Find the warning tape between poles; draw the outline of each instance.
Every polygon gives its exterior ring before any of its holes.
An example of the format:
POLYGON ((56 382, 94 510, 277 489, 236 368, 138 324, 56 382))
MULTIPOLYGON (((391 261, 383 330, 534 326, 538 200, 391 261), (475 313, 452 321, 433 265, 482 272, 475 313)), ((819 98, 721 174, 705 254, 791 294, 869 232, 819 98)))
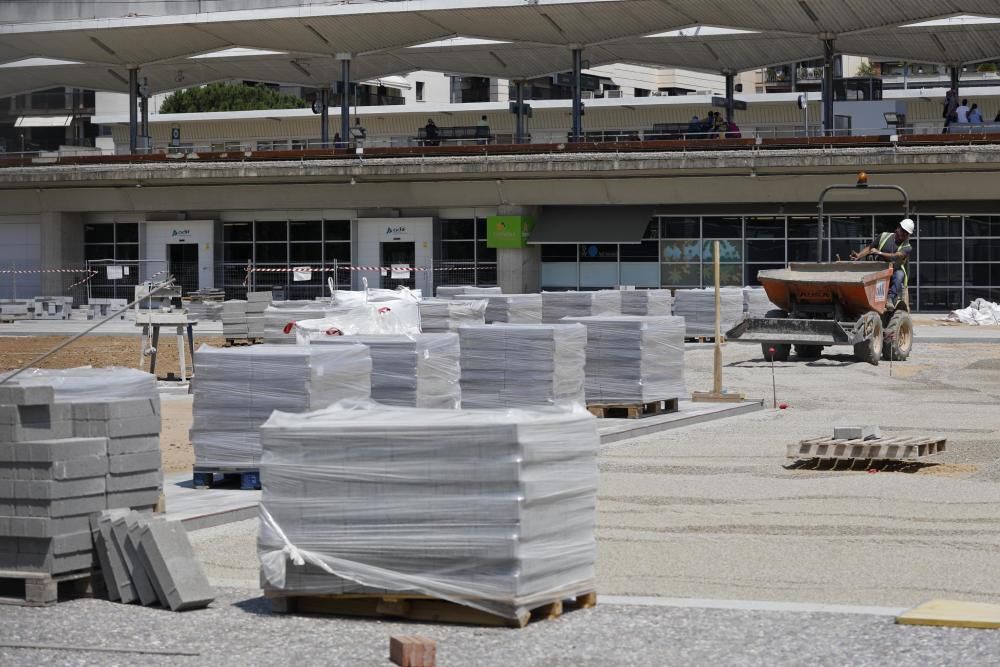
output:
POLYGON ((458 266, 433 268, 401 266, 392 267, 366 266, 353 266, 343 265, 335 267, 294 267, 290 268, 280 267, 276 268, 270 267, 249 267, 245 270, 249 273, 284 273, 329 272, 342 270, 347 271, 362 271, 366 272, 383 271, 389 272, 396 271, 428 272, 439 271, 472 270, 478 268, 474 266, 458 266))

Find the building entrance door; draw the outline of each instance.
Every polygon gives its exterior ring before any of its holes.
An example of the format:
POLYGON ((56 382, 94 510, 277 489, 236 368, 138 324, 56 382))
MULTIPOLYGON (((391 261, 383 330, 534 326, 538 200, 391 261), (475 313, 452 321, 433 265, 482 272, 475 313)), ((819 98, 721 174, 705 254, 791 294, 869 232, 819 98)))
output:
POLYGON ((403 265, 411 269, 407 278, 393 278, 391 270, 387 276, 382 277, 381 286, 387 289, 394 289, 401 286, 414 290, 416 285, 415 272, 411 270, 415 266, 416 252, 416 243, 411 241, 381 242, 381 266, 387 269, 395 265, 403 265))
POLYGON ((175 279, 175 284, 181 288, 184 295, 199 289, 199 249, 197 244, 193 243, 189 244, 168 244, 168 260, 169 272, 175 279))

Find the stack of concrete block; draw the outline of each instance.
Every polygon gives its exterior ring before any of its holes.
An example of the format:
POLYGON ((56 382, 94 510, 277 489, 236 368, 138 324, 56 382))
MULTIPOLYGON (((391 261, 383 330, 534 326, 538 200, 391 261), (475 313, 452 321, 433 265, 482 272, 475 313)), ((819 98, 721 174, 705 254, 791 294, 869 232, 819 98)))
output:
POLYGON ((32 318, 32 314, 29 310, 29 304, 26 302, 6 302, 0 304, 0 320, 5 321, 26 320, 32 318))
POLYGON ((223 337, 228 340, 242 340, 250 338, 247 322, 247 302, 244 300, 227 300, 222 304, 221 318, 223 329, 223 337))
POLYGON ((586 401, 590 405, 635 405, 678 398, 686 395, 684 380, 684 349, 685 323, 682 317, 670 317, 617 316, 611 317, 569 318, 565 321, 583 324, 587 329, 585 380, 586 401))
POLYGON ((201 300, 196 301, 192 301, 185 306, 190 319, 198 321, 221 321, 223 316, 224 306, 223 301, 201 300))
POLYGON ((297 341, 297 336, 294 325, 297 320, 317 320, 330 316, 333 307, 328 303, 309 301, 275 301, 265 308, 264 315, 264 342, 270 344, 279 344, 294 345, 297 341))
POLYGON ((744 315, 751 317, 764 317, 769 311, 779 308, 771 302, 765 290, 759 287, 747 287, 743 289, 744 303, 744 315))
POLYGON ((617 290, 601 290, 593 291, 542 292, 542 322, 548 324, 558 323, 565 317, 612 316, 621 314, 621 292, 617 290))
POLYGON ((68 319, 70 310, 72 309, 73 297, 57 296, 40 296, 34 298, 31 305, 34 319, 43 320, 64 320, 68 319))
POLYGON ((436 288, 436 295, 438 298, 473 297, 481 297, 489 295, 501 294, 503 290, 499 287, 454 286, 441 286, 436 288))
POLYGON ((542 294, 509 294, 507 295, 490 295, 486 297, 488 304, 486 311, 486 323, 537 324, 542 323, 542 294))
POLYGON ((271 304, 272 294, 270 291, 247 292, 246 319, 249 337, 253 339, 263 339, 265 334, 265 312, 271 304))
MULTIPOLYGON (((674 315, 685 318, 687 337, 703 337, 715 335, 715 288, 705 289, 685 289, 676 291, 674 305, 674 315)), ((721 331, 723 335, 743 318, 743 288, 725 287, 720 289, 721 311, 721 331)))
POLYGON ((190 435, 195 450, 196 468, 220 468, 244 471, 257 470, 260 458, 259 426, 276 410, 287 412, 303 412, 321 408, 343 399, 370 399, 372 362, 368 348, 358 344, 343 346, 290 346, 265 344, 251 347, 217 348, 202 346, 195 354, 197 373, 193 382, 193 423, 190 435))
POLYGON ((454 332, 461 326, 485 323, 485 315, 487 307, 487 300, 464 300, 436 298, 422 299, 417 305, 419 311, 421 331, 425 333, 435 333, 454 332))
POLYGON ((386 405, 447 409, 457 409, 461 407, 459 338, 457 333, 449 333, 407 335, 365 335, 329 337, 313 341, 312 345, 350 345, 363 344, 369 348, 372 361, 371 382, 371 399, 386 405))
MULTIPOLYGON (((129 303, 127 299, 109 298, 93 298, 88 301, 88 307, 91 313, 91 319, 102 319, 125 308, 129 303)), ((128 319, 133 316, 131 309, 121 314, 118 318, 123 320, 128 319)))
POLYGON ((265 457, 261 467, 263 488, 258 549, 263 586, 292 595, 351 595, 400 592, 447 599, 505 617, 523 619, 530 608, 594 590, 598 434, 595 419, 581 410, 428 410, 371 405, 335 407, 308 415, 275 414, 261 429, 265 457), (297 551, 308 555, 304 564, 288 557, 297 551))
POLYGON ((70 311, 68 319, 71 321, 86 321, 91 318, 91 314, 90 310, 87 306, 75 307, 70 311))
POLYGON ((137 602, 143 605, 157 605, 173 611, 183 611, 207 607, 214 599, 214 593, 195 557, 185 529, 180 522, 126 510, 109 510, 91 516, 91 532, 106 585, 108 599, 125 603, 137 602))
POLYGON ((671 290, 665 289, 644 289, 640 290, 621 290, 621 315, 648 316, 669 316, 673 314, 673 304, 674 300, 671 290))
POLYGON ((538 325, 497 324, 459 328, 461 356, 461 391, 463 408, 487 408, 534 407, 579 404, 584 403, 584 379, 586 328, 579 324, 538 325))

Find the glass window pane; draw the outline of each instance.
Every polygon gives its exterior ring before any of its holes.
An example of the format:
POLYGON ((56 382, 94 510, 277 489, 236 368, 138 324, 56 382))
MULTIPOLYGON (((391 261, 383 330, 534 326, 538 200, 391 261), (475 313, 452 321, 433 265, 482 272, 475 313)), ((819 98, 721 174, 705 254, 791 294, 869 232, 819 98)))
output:
POLYGON ((223 244, 224 263, 245 263, 252 259, 252 244, 248 243, 235 244, 234 243, 223 244))
POLYGON ((441 238, 445 240, 451 239, 464 240, 473 240, 475 237, 475 220, 441 220, 441 238))
POLYGON ((813 262, 817 261, 817 245, 815 240, 790 240, 788 243, 788 262, 813 262))
POLYGON ((875 236, 884 232, 894 232, 902 219, 902 214, 897 215, 888 215, 874 216, 875 228, 875 236))
POLYGON ((962 242, 960 239, 948 240, 933 240, 923 239, 920 244, 921 257, 923 261, 932 262, 962 262, 962 242))
POLYGON ((968 285, 983 286, 1000 286, 1000 266, 989 264, 965 264, 965 282, 968 285))
MULTIPOLYGON (((727 286, 743 286, 743 266, 740 264, 720 264, 720 285, 724 287, 727 286)), ((703 284, 706 286, 714 286, 714 265, 709 265, 705 264, 703 268, 703 284)))
POLYGON ((742 218, 738 217, 703 217, 703 237, 707 239, 738 238, 743 237, 742 224, 742 218))
POLYGON ((257 242, 275 242, 287 240, 287 221, 255 221, 255 237, 257 242))
POLYGON ((869 238, 873 238, 872 216, 832 216, 829 218, 831 227, 829 236, 836 238, 855 238, 860 237, 869 238))
POLYGON ((486 240, 477 241, 477 263, 495 263, 497 260, 497 249, 487 247, 486 240))
POLYGON ((591 263, 596 262, 617 262, 618 258, 618 248, 617 244, 582 244, 580 247, 580 258, 581 262, 591 263))
POLYGON ((959 216, 946 216, 920 215, 918 225, 918 236, 925 237, 960 237, 962 234, 962 218, 959 216))
POLYGON ((833 239, 830 245, 831 253, 834 260, 838 258, 843 261, 849 260, 851 253, 859 250, 871 244, 871 239, 866 238, 844 239, 833 239))
POLYGON ((86 260, 114 259, 115 246, 112 244, 102 244, 100 245, 84 245, 84 256, 86 260))
MULTIPOLYGON (((738 239, 731 239, 727 240, 720 240, 720 262, 724 263, 741 262, 743 258, 743 242, 738 239)), ((714 241, 709 241, 705 240, 704 245, 703 258, 706 263, 714 261, 714 241)))
POLYGON ((351 238, 351 224, 349 220, 328 220, 324 222, 324 240, 329 241, 349 241, 351 238))
POLYGON ((761 217, 748 217, 746 220, 746 238, 758 238, 781 239, 785 238, 785 218, 761 217))
POLYGON ((697 238, 701 237, 700 231, 699 218, 695 217, 665 217, 660 219, 661 225, 661 238, 666 239, 674 239, 697 238))
POLYGON ((115 225, 116 241, 118 243, 138 243, 139 240, 138 223, 118 223, 115 225))
POLYGON ((965 219, 965 236, 987 236, 1000 237, 1000 216, 988 216, 978 215, 976 216, 967 216, 965 219))
POLYGON ((290 261, 294 263, 303 262, 320 264, 322 261, 322 251, 323 247, 321 243, 292 243, 290 247, 290 261))
POLYGON ((698 240, 679 240, 675 241, 661 241, 661 259, 665 262, 696 262, 700 261, 702 253, 702 242, 698 240))
POLYGON ((441 243, 441 261, 459 261, 473 263, 475 259, 475 242, 471 241, 450 241, 441 243))
POLYGON ((962 303, 962 290, 953 288, 951 289, 926 289, 920 288, 919 294, 920 307, 922 311, 947 311, 957 308, 964 307, 962 303))
POLYGON ((293 221, 289 223, 290 229, 290 239, 293 241, 321 241, 322 237, 323 227, 321 221, 293 221))
POLYGON ((84 226, 84 243, 114 243, 114 224, 107 224, 88 224, 84 226))
POLYGON ((574 244, 541 244, 541 262, 575 262, 577 259, 577 246, 574 244))
POLYGON ((252 242, 251 223, 224 223, 223 228, 223 242, 252 242))
POLYGON ((784 262, 785 258, 785 240, 746 240, 746 253, 748 262, 784 262))
POLYGON ((817 217, 788 217, 788 234, 789 238, 803 238, 816 239, 818 231, 817 217))
POLYGON ((701 266, 698 262, 697 264, 665 264, 661 265, 661 279, 663 287, 700 287, 701 266))
POLYGON ((659 222, 657 218, 653 218, 649 223, 643 235, 643 239, 659 239, 659 222))
POLYGON ((659 242, 655 241, 647 241, 637 244, 624 244, 620 245, 619 249, 622 262, 659 262, 659 242))
POLYGON ((995 261, 1000 262, 1000 239, 967 239, 965 242, 965 261, 995 261))
POLYGON ((934 286, 960 286, 962 283, 962 268, 961 264, 934 264, 921 262, 917 269, 919 277, 919 284, 921 287, 934 286))
POLYGON ((335 261, 341 264, 351 264, 351 244, 340 242, 338 243, 325 243, 325 253, 324 262, 330 264, 335 261))
POLYGON ((138 244, 120 244, 116 246, 116 259, 123 260, 139 260, 139 248, 138 244))
POLYGON ((283 243, 257 243, 255 249, 256 257, 255 261, 258 263, 287 263, 287 246, 283 243))
POLYGON ((748 264, 746 267, 746 277, 747 285, 758 286, 761 284, 758 278, 758 272, 764 270, 780 269, 785 268, 785 264, 748 264))
POLYGON ((476 238, 479 240, 485 240, 487 237, 487 218, 476 218, 476 238))
POLYGON ((970 302, 980 298, 995 303, 1000 302, 1000 288, 986 289, 988 288, 967 288, 965 291, 965 301, 970 302))

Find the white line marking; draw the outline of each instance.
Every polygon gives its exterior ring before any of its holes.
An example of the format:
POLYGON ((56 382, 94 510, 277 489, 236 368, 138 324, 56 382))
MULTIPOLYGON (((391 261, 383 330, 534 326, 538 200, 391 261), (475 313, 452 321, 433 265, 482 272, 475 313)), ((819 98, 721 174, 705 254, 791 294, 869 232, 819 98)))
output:
POLYGON ((896 617, 906 611, 911 607, 889 607, 787 602, 736 600, 725 600, 639 596, 612 596, 599 594, 598 598, 599 604, 634 606, 651 606, 687 608, 722 609, 756 611, 809 613, 830 613, 859 614, 896 617))

